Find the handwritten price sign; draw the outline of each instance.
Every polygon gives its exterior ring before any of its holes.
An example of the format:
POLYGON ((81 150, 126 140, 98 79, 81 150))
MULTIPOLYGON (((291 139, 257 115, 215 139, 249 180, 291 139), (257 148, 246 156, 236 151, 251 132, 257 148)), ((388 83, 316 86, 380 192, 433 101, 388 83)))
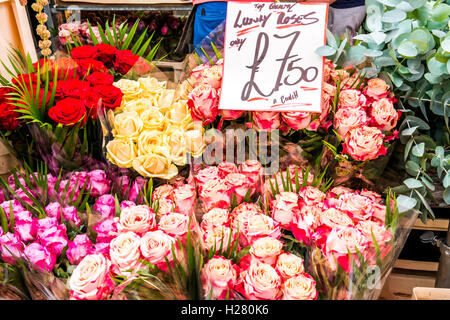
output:
POLYGON ((220 109, 263 111, 300 111, 321 112, 321 100, 323 65, 324 59, 314 52, 319 47, 325 44, 326 38, 327 4, 318 4, 238 2, 228 2, 226 26, 224 60, 224 72, 220 105, 220 109))

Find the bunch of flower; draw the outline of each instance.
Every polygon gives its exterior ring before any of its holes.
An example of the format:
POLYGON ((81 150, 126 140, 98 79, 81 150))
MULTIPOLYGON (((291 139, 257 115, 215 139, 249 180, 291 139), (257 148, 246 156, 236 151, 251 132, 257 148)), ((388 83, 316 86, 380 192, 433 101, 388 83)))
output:
MULTIPOLYGON (((77 22, 72 22, 64 23, 58 26, 58 38, 59 42, 62 46, 66 46, 68 42, 73 45, 78 39, 82 44, 91 45, 93 44, 91 33, 91 31, 97 40, 102 44, 102 36, 107 37, 105 31, 100 31, 98 26, 93 26, 89 29, 89 22, 77 22)), ((111 33, 117 32, 119 26, 120 25, 116 23, 115 29, 112 27, 109 28, 111 33)), ((126 33, 123 38, 126 39, 127 35, 126 33)))
POLYGON ((11 130, 15 130, 21 125, 19 120, 20 114, 16 111, 16 107, 13 100, 11 99, 10 94, 14 92, 14 90, 10 88, 6 87, 0 87, 0 129, 6 131, 11 130))
POLYGON ((328 61, 325 66, 324 87, 335 108, 332 121, 335 132, 339 135, 339 140, 342 140, 342 154, 348 154, 354 161, 364 161, 373 160, 386 153, 388 142, 398 137, 398 131, 394 130, 402 112, 395 110, 394 103, 397 101, 384 80, 377 78, 367 80, 356 74, 351 74, 346 70, 342 69, 338 70, 332 62, 328 61))
POLYGON ((48 19, 47 13, 43 12, 44 7, 48 5, 48 0, 38 0, 30 6, 33 11, 37 12, 36 16, 35 16, 39 24, 37 27, 36 31, 40 38, 39 43, 39 47, 43 56, 48 58, 52 52, 50 48, 51 46, 51 35, 47 28, 45 25, 48 19))
POLYGON ((109 141, 107 145, 107 158, 113 163, 122 168, 134 168, 141 176, 169 179, 179 173, 176 165, 186 165, 187 153, 197 156, 202 153, 205 147, 203 140, 203 131, 201 127, 195 126, 189 113, 186 103, 180 90, 166 89, 166 82, 160 82, 155 78, 149 77, 147 78, 139 78, 138 81, 122 79, 113 84, 122 91, 124 95, 121 107, 115 111, 112 127, 113 140, 109 141))

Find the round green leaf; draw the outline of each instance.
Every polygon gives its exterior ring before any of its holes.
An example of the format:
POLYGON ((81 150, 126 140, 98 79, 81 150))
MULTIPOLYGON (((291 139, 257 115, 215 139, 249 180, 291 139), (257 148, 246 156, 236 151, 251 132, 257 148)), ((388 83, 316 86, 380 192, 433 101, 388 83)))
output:
POLYGON ((402 213, 408 211, 412 209, 416 206, 417 202, 417 200, 413 198, 403 195, 399 195, 397 198, 397 204, 399 211, 399 213, 402 213))
POLYGON ((413 178, 409 178, 402 182, 410 189, 414 189, 419 188, 423 186, 422 182, 421 182, 418 180, 413 178))
POLYGON ((427 60, 427 65, 430 72, 435 75, 439 75, 438 76, 443 74, 447 72, 446 64, 440 62, 433 56, 427 60))
POLYGON ((409 122, 410 126, 417 126, 422 130, 429 130, 430 128, 430 126, 423 120, 417 117, 409 115, 409 116, 406 117, 406 120, 409 122))
POLYGON ((420 170, 420 166, 415 162, 411 160, 408 160, 405 166, 406 171, 411 175, 417 175, 417 174, 420 170))
POLYGON ((416 145, 412 148, 412 153, 414 156, 421 157, 423 156, 425 148, 425 142, 424 144, 423 142, 416 145))
POLYGON ((330 46, 327 45, 320 47, 317 49, 316 49, 315 53, 321 56, 331 56, 337 52, 337 50, 330 46))
POLYGON ((444 200, 447 205, 450 205, 450 188, 447 188, 444 190, 443 197, 444 200))
POLYGON ((450 172, 446 172, 448 173, 446 174, 443 180, 443 184, 444 188, 446 188, 450 187, 450 172))
POLYGON ((440 22, 446 20, 450 15, 450 6, 446 4, 442 3, 439 4, 433 8, 432 13, 432 20, 440 22))
POLYGON ((393 23, 402 21, 403 20, 407 17, 407 15, 404 11, 396 9, 392 10, 391 10, 384 13, 381 19, 381 21, 389 23, 393 23))
POLYGON ((445 51, 450 53, 450 39, 447 39, 441 42, 441 46, 445 51))
MULTIPOLYGON (((425 5, 427 1, 425 0, 408 0, 407 3, 415 9, 419 8, 425 5)), ((402 1, 402 3, 404 2, 406 1, 402 1)))
POLYGON ((401 43, 398 49, 398 53, 404 57, 409 58, 414 58, 419 52, 417 48, 415 43, 411 41, 407 40, 401 43))

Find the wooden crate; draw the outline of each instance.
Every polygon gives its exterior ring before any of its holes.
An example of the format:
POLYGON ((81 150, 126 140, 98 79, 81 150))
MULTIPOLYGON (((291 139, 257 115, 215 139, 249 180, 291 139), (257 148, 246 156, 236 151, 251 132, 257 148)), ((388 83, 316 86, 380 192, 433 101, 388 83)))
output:
POLYGON ((438 288, 421 287, 417 287, 413 289, 413 300, 450 300, 450 289, 438 288))

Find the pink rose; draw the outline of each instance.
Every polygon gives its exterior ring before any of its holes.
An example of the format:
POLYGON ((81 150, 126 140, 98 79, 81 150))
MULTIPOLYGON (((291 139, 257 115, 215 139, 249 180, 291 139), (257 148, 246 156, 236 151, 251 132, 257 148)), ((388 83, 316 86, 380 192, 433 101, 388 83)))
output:
POLYGON ((76 201, 80 193, 80 190, 75 183, 76 182, 71 183, 70 181, 66 179, 61 181, 59 187, 58 198, 63 199, 68 197, 73 191, 73 196, 71 200, 76 201), (70 187, 67 187, 67 193, 66 191, 66 187, 68 183, 70 187))
POLYGON ((382 196, 376 192, 370 190, 364 189, 362 189, 359 193, 360 195, 368 198, 373 201, 377 203, 381 203, 382 199, 382 196))
POLYGON ((173 200, 173 195, 174 187, 168 184, 164 184, 164 185, 157 187, 153 192, 152 197, 152 201, 155 202, 159 199, 167 198, 173 200))
POLYGON ((38 235, 39 240, 41 244, 45 247, 52 253, 57 256, 59 256, 63 250, 67 245, 68 241, 66 231, 66 225, 58 225, 47 229, 38 235))
MULTIPOLYGON (((77 188, 77 189, 81 189, 85 184, 87 180, 88 182, 89 177, 87 172, 83 171, 81 172, 73 172, 70 176, 70 180, 69 178, 70 185, 77 188)), ((86 190, 88 189, 89 185, 87 185, 86 190)))
POLYGON ((177 211, 184 214, 189 215, 194 212, 194 207, 196 199, 196 192, 194 186, 187 184, 181 186, 174 189, 174 193, 173 196, 177 211))
POLYGON ((230 219, 230 214, 228 210, 227 209, 213 208, 203 215, 200 227, 204 230, 210 230, 224 226, 225 226, 229 223, 230 219))
POLYGON ((183 241, 187 235, 188 230, 189 226, 189 216, 179 213, 174 212, 163 216, 161 218, 158 225, 158 228, 174 238, 179 239, 183 241))
POLYGON ((117 183, 120 187, 121 192, 126 195, 129 190, 130 190, 131 180, 128 176, 121 176, 117 179, 117 183))
POLYGON ((64 207, 62 210, 63 217, 65 221, 73 221, 76 226, 80 226, 82 221, 81 220, 78 216, 78 214, 77 209, 73 206, 66 206, 68 207, 64 207))
POLYGON ((368 121, 366 112, 361 108, 353 108, 347 107, 345 108, 339 108, 334 117, 334 126, 337 130, 339 136, 343 139, 351 129, 358 128, 358 127, 367 125, 368 121))
POLYGON ((66 30, 60 30, 58 33, 58 39, 61 45, 64 46, 68 43, 67 42, 73 43, 73 41, 71 37, 70 31, 66 30))
POLYGON ((218 174, 220 178, 224 179, 228 174, 233 173, 238 173, 238 171, 237 166, 233 163, 228 162, 224 161, 225 162, 222 162, 217 166, 218 170, 218 174))
POLYGON ((170 263, 173 259, 172 254, 172 246, 176 240, 172 237, 160 230, 147 232, 141 239, 140 242, 140 248, 142 255, 147 261, 156 266, 162 270, 167 270, 168 266, 167 266, 165 258, 167 258, 170 263))
POLYGON ((384 80, 383 80, 379 78, 374 78, 376 79, 372 79, 368 80, 367 85, 365 92, 366 95, 370 97, 376 99, 386 98, 389 92, 389 87, 384 80))
POLYGON ((366 161, 375 159, 382 155, 386 155, 387 151, 383 143, 383 134, 379 129, 371 127, 363 126, 364 127, 355 128, 349 131, 349 134, 345 137, 343 147, 343 153, 349 154, 354 160, 359 161, 366 161))
POLYGON ((21 258, 23 250, 23 244, 21 240, 18 235, 8 232, 0 237, 0 246, 1 256, 2 260, 9 264, 13 264, 16 262, 16 258, 21 258))
POLYGON ((142 198, 141 191, 144 187, 146 185, 147 181, 146 179, 141 177, 137 177, 134 181, 131 188, 128 199, 137 203, 142 203, 143 199, 142 198))
POLYGON ((252 262, 247 270, 241 272, 240 277, 242 283, 243 293, 246 299, 253 300, 277 300, 281 293, 281 287, 282 283, 281 278, 274 268, 267 264, 255 262, 252 262))
POLYGON ((93 207, 95 211, 101 214, 102 219, 114 218, 115 214, 115 200, 114 196, 108 194, 98 197, 93 207))
POLYGON ((279 194, 277 194, 275 199, 272 203, 272 217, 275 221, 279 222, 282 227, 289 230, 290 228, 293 217, 294 214, 300 211, 298 204, 298 197, 296 193, 290 192, 282 192, 279 194))
POLYGON ((290 253, 283 253, 278 256, 275 267, 278 272, 284 281, 288 279, 297 276, 304 272, 304 262, 302 258, 294 254, 290 253))
POLYGON ((280 127, 281 122, 280 113, 281 112, 257 111, 253 111, 252 114, 253 120, 256 130, 272 131, 280 127))
POLYGON ((14 230, 15 234, 19 235, 20 239, 25 242, 31 241, 35 238, 37 230, 37 219, 32 218, 31 214, 27 211, 23 211, 15 214, 15 223, 14 230))
POLYGON ((154 211, 148 206, 144 205, 139 205, 126 208, 121 212, 119 222, 117 226, 119 232, 126 232, 130 231, 134 232, 138 234, 142 234, 156 227, 155 215, 154 211))
POLYGON ((60 220, 61 222, 62 208, 59 202, 52 202, 45 207, 45 211, 48 217, 52 217, 57 219, 59 223, 60 220))
POLYGON ((110 275, 111 262, 102 254, 93 254, 85 257, 83 259, 77 266, 73 272, 69 280, 69 287, 71 291, 71 296, 79 300, 99 300, 104 299, 111 293, 114 288, 114 283, 110 275))
POLYGON ((247 240, 250 245, 255 241, 260 238, 265 237, 271 237, 277 239, 279 239, 281 235, 281 231, 279 223, 275 221, 270 217, 263 214, 258 214, 254 215, 249 215, 246 230, 243 230, 245 236, 247 240))
POLYGON ((194 121, 199 120, 203 122, 203 125, 206 125, 214 121, 218 114, 218 98, 217 91, 210 84, 202 83, 194 88, 189 94, 189 99, 187 103, 191 111, 191 114, 194 121))
POLYGON ((93 226, 93 230, 98 233, 97 234, 97 243, 106 242, 108 243, 116 236, 117 232, 117 222, 115 218, 110 218, 102 221, 93 226))
POLYGON ((306 244, 307 245, 311 243, 313 233, 318 224, 319 216, 321 210, 315 206, 302 206, 301 210, 293 215, 291 230, 294 236, 297 240, 306 244))
POLYGON ((213 65, 208 68, 204 68, 201 73, 201 82, 209 85, 216 90, 221 88, 222 76, 223 70, 223 66, 221 65, 213 65))
POLYGON ((283 295, 281 300, 316 300, 317 298, 316 282, 314 280, 310 275, 304 273, 294 277, 290 278, 283 283, 281 291, 283 295))
POLYGON ((391 99, 385 98, 379 100, 372 103, 370 110, 371 121, 371 125, 376 127, 383 132, 385 131, 389 131, 394 128, 397 124, 398 119, 399 115, 397 111, 394 107, 391 99))
POLYGON ((310 206, 315 205, 321 207, 326 198, 326 196, 319 188, 310 186, 306 186, 306 187, 300 189, 299 193, 301 205, 305 205, 310 206))
POLYGON ((231 198, 230 197, 230 188, 223 179, 214 179, 216 180, 211 180, 205 183, 200 194, 200 198, 203 202, 203 207, 205 211, 209 211, 213 208, 221 208, 226 209, 230 207, 231 198))
POLYGON ((386 206, 379 203, 374 203, 373 206, 373 214, 372 218, 375 220, 384 224, 385 223, 386 211, 386 206))
POLYGON ((360 220, 368 220, 373 216, 374 210, 373 206, 374 202, 370 199, 366 197, 360 195, 356 193, 346 193, 341 195, 338 199, 337 206, 338 209, 348 213, 353 219, 360 220))
POLYGON ((110 246, 110 252, 111 261, 114 266, 118 268, 117 274, 124 274, 131 270, 135 270, 141 267, 142 263, 138 260, 141 259, 140 244, 141 238, 134 232, 129 231, 121 233, 115 238, 111 241, 110 246))
POLYGON ((245 111, 233 110, 228 110, 222 109, 218 111, 223 120, 235 120, 239 118, 244 115, 245 111))
POLYGON ((281 115, 282 119, 289 127, 290 128, 297 131, 297 130, 301 130, 307 128, 311 120, 312 113, 308 112, 282 112, 281 115))
POLYGON ((331 266, 335 269, 338 266, 335 266, 334 259, 335 258, 341 267, 347 272, 351 272, 351 265, 348 252, 354 256, 354 260, 358 260, 356 257, 356 248, 360 252, 364 252, 368 244, 366 239, 362 233, 357 229, 353 227, 344 227, 342 228, 336 228, 332 230, 327 239, 325 249, 325 253, 331 266))
POLYGON ((111 181, 107 178, 106 173, 102 170, 94 170, 88 173, 89 179, 89 186, 91 191, 91 195, 94 197, 98 197, 108 193, 110 192, 110 187, 111 181))
POLYGON ((0 207, 4 210, 8 220, 10 219, 10 210, 12 204, 13 213, 15 214, 19 212, 27 210, 20 204, 20 202, 16 199, 12 200, 10 200, 2 202, 0 205, 0 207))
POLYGON ((218 226, 214 228, 204 229, 201 230, 202 244, 206 251, 209 251, 215 249, 215 253, 219 253, 220 249, 225 250, 230 247, 232 247, 237 239, 237 234, 235 230, 231 230, 229 226, 224 225, 218 226))
POLYGON ((43 245, 37 242, 33 242, 27 246, 24 251, 24 256, 26 256, 29 262, 42 273, 48 272, 47 273, 52 271, 56 263, 56 256, 47 248, 43 245))
POLYGON ((94 244, 93 248, 90 248, 92 249, 88 251, 88 254, 102 254, 109 255, 110 245, 110 243, 108 242, 100 242, 102 243, 98 243, 94 244))
POLYGON ((239 166, 239 171, 240 173, 245 175, 249 181, 251 185, 256 187, 260 182, 261 177, 263 172, 262 166, 260 162, 256 160, 249 160, 251 159, 247 160, 239 166))
POLYGON ((252 195, 251 186, 247 178, 244 174, 238 173, 230 173, 224 178, 225 182, 229 188, 230 191, 232 196, 235 195, 237 200, 238 204, 242 202, 244 198, 247 194, 250 189, 250 195, 252 195))
POLYGON ((87 255, 90 250, 92 250, 92 243, 86 234, 81 234, 83 235, 77 235, 74 239, 73 241, 69 241, 68 244, 68 248, 66 252, 68 259, 71 264, 75 265, 79 264, 82 259, 87 255))
POLYGON ((205 298, 212 299, 225 299, 227 291, 231 293, 237 281, 238 271, 238 267, 232 263, 232 261, 220 256, 213 256, 203 267, 201 274, 202 285, 205 293, 205 298))
POLYGON ((215 180, 219 178, 219 168, 214 166, 210 166, 198 171, 194 178, 197 185, 198 190, 199 194, 201 193, 203 185, 208 181, 213 180, 215 180))
POLYGON ((327 197, 330 198, 336 198, 342 194, 345 193, 352 193, 355 191, 351 189, 346 187, 340 186, 336 186, 338 187, 333 187, 333 188, 327 191, 327 197))
POLYGON ((127 200, 122 200, 124 201, 120 202, 120 209, 122 210, 129 207, 133 206, 137 206, 136 205, 133 201, 127 200))
POLYGON ((260 262, 268 264, 274 266, 276 262, 278 257, 282 252, 283 243, 277 239, 270 237, 263 237, 254 241, 250 249, 250 253, 254 259, 260 262))
POLYGON ((156 214, 159 219, 163 216, 173 212, 175 212, 175 205, 174 201, 168 198, 161 198, 158 203, 158 210, 156 214))
POLYGON ((363 107, 363 108, 367 106, 367 99, 361 92, 361 91, 353 89, 344 89, 340 91, 339 98, 339 108, 347 107, 352 108, 363 107))
POLYGON ((36 232, 38 238, 42 234, 48 229, 52 228, 53 227, 57 227, 59 224, 56 218, 51 217, 47 217, 45 218, 36 220, 36 227, 37 231, 36 232))
POLYGON ((312 236, 315 244, 322 249, 323 249, 326 243, 327 238, 332 229, 339 227, 349 227, 354 225, 352 219, 344 212, 334 208, 329 208, 319 213, 319 225, 312 236))

